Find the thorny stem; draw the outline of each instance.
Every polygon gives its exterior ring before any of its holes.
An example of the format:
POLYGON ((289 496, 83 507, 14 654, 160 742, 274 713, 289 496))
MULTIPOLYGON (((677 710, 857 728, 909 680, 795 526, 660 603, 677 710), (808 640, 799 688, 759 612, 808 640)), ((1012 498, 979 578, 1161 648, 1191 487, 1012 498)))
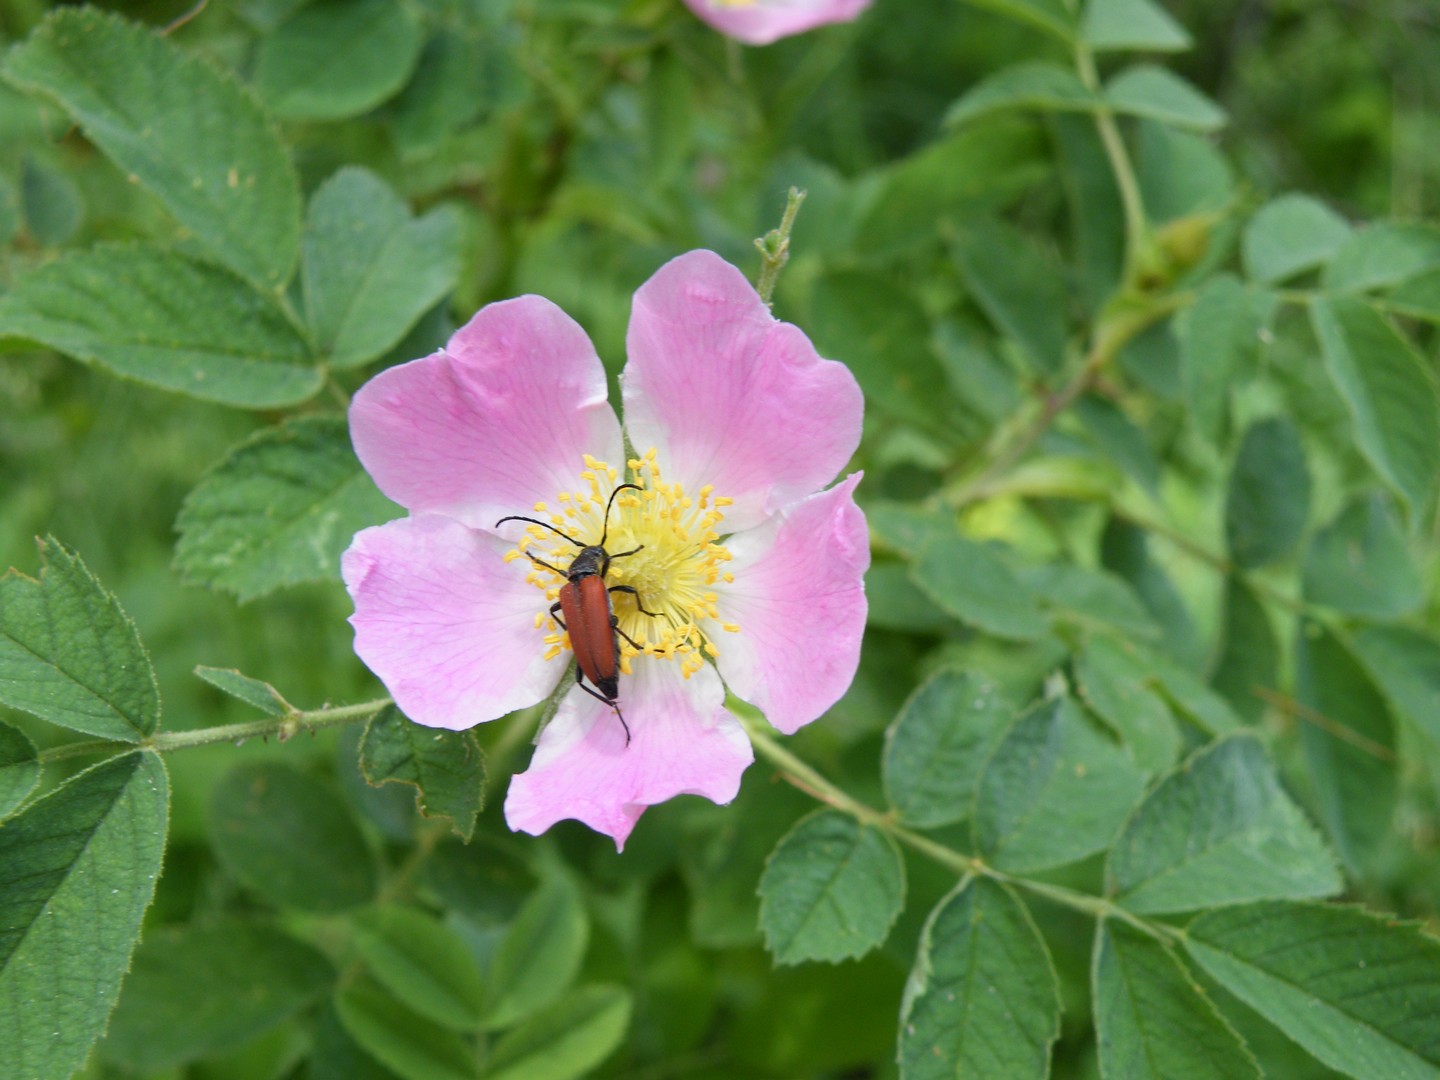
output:
POLYGON ((788 191, 786 207, 779 226, 762 237, 755 240, 755 245, 762 255, 762 265, 756 291, 766 304, 770 304, 776 282, 781 271, 788 261, 790 238, 796 216, 806 196, 806 191, 792 186, 788 191))

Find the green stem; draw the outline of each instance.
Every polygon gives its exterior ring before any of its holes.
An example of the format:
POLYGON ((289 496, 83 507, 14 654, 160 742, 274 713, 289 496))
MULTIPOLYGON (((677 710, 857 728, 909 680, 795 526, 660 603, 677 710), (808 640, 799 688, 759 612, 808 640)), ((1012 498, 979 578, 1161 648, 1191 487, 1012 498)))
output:
POLYGON ((756 289, 762 300, 769 305, 780 272, 788 261, 790 237, 797 214, 806 196, 806 191, 792 186, 788 191, 786 207, 779 226, 754 242, 762 257, 762 266, 756 289))
MULTIPOLYGON (((1113 112, 1105 105, 1094 112, 1096 126, 1113 173, 1121 200, 1126 228, 1126 252, 1127 280, 1132 280, 1149 237, 1149 226, 1138 181, 1113 112)), ((1076 67, 1081 80, 1092 93, 1100 94, 1102 88, 1092 52, 1084 43, 1077 43, 1075 49, 1076 67)))

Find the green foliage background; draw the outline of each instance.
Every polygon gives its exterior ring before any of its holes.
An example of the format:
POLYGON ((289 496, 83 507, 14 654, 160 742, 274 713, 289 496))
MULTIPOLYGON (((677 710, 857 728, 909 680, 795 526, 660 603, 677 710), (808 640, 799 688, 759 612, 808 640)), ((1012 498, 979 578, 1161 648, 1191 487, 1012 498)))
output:
POLYGON ((1440 161, 1440 21, 1425 4, 1224 0, 879 0, 861 21, 746 50, 706 29, 676 0, 248 0, 113 5, 118 13, 0 0, 0 567, 0 770, 0 1076, 224 1080, 494 1077, 1439 1077, 1440 616, 1436 587, 1440 161), (793 185, 807 190, 774 308, 856 372, 868 399, 860 494, 874 533, 870 626, 856 684, 828 716, 786 741, 746 714, 759 758, 730 808, 684 798, 647 812, 624 852, 572 822, 538 840, 508 833, 497 811, 542 710, 437 739, 402 718, 352 653, 336 559, 356 529, 395 515, 350 454, 342 404, 379 367, 427 353, 483 303, 527 291, 551 297, 581 321, 618 372, 631 292, 670 255, 705 245, 751 271, 793 185))

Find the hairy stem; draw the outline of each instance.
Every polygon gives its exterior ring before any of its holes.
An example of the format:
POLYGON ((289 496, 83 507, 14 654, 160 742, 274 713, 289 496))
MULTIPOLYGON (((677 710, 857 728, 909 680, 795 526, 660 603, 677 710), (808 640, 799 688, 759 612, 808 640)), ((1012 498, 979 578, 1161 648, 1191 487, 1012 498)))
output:
POLYGON ((769 304, 780 273, 788 261, 790 237, 798 211, 806 196, 806 191, 792 186, 788 191, 786 207, 779 226, 762 237, 755 240, 755 244, 762 257, 762 265, 757 285, 757 292, 765 303, 769 304))

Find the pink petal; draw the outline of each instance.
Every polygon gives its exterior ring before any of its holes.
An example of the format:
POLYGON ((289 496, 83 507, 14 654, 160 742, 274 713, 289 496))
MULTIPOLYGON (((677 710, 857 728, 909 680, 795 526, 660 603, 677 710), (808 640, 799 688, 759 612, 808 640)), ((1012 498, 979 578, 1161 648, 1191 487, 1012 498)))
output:
POLYGON ((845 464, 859 442, 863 402, 858 384, 844 364, 821 359, 806 336, 795 326, 775 320, 741 272, 710 251, 694 251, 671 260, 636 292, 627 340, 629 360, 622 379, 626 425, 634 448, 641 453, 654 446, 667 476, 691 490, 713 483, 716 495, 734 498, 722 528, 728 532, 751 528, 779 508, 822 488, 845 464))
POLYGON ((734 585, 716 584, 722 621, 740 624, 740 633, 713 633, 719 650, 717 665, 731 691, 761 709, 775 728, 788 735, 818 717, 846 692, 856 671, 867 612, 863 576, 870 562, 867 522, 851 494, 862 475, 856 472, 834 487, 801 501, 752 531, 732 537, 725 544, 735 558, 726 567, 736 576, 734 585))
POLYGON ((397 520, 359 532, 342 558, 342 574, 354 603, 355 652, 388 688, 397 705, 411 719, 424 725, 461 730, 536 703, 549 695, 565 668, 562 660, 544 661, 543 631, 534 626, 534 615, 546 605, 543 593, 525 581, 525 566, 502 561, 507 543, 437 514, 397 520))
POLYGON ((605 374, 587 334, 555 304, 536 296, 524 296, 485 306, 436 354, 383 371, 357 391, 349 412, 352 437, 358 457, 386 495, 415 514, 432 510, 485 530, 506 514, 531 514, 536 501, 553 503, 558 493, 584 487, 579 478, 586 452, 617 466, 624 462, 620 428, 608 403, 605 374))
POLYGON ((826 24, 853 20, 870 5, 871 0, 754 0, 750 3, 724 2, 720 0, 686 0, 687 4, 696 15, 719 31, 748 44, 761 45, 826 24))
POLYGON ((560 820, 572 818, 614 838, 619 851, 645 808, 681 794, 697 794, 722 804, 735 798, 744 769, 753 761, 753 749, 739 724, 723 707, 724 691, 719 678, 708 666, 686 680, 675 662, 637 659, 633 676, 621 676, 621 706, 632 735, 629 745, 616 712, 577 687, 567 694, 551 722, 543 729, 529 770, 513 778, 505 804, 506 821, 512 829, 538 835, 560 820))

